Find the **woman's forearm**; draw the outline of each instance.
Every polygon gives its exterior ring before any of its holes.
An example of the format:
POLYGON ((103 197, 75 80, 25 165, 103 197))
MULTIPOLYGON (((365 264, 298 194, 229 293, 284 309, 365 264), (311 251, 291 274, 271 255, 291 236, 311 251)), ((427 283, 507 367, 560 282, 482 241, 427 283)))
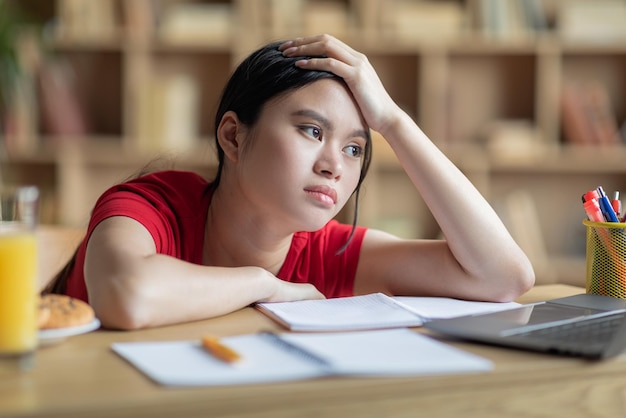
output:
POLYGON ((271 295, 275 287, 269 273, 262 269, 253 267, 231 268, 209 267, 191 264, 168 256, 155 254, 135 263, 135 267, 128 265, 94 271, 86 271, 86 279, 91 304, 104 325, 111 328, 136 329, 189 321, 218 316, 241 308, 271 295))
POLYGON ((385 132, 380 132, 387 140, 399 159, 400 163, 430 209, 447 240, 449 248, 464 270, 476 277, 521 277, 526 284, 534 282, 534 274, 529 260, 513 239, 494 210, 480 193, 466 177, 430 140, 412 120, 400 110, 394 124, 386 125, 385 132))
POLYGON ((128 270, 106 276, 102 274, 95 278, 88 280, 90 297, 90 302, 105 327, 124 329, 137 329, 210 318, 229 313, 259 301, 278 301, 317 298, 322 298, 321 294, 311 284, 295 284, 282 281, 264 269, 257 267, 210 267, 192 264, 168 256, 156 254, 143 261, 141 267, 134 269, 132 276, 128 270))

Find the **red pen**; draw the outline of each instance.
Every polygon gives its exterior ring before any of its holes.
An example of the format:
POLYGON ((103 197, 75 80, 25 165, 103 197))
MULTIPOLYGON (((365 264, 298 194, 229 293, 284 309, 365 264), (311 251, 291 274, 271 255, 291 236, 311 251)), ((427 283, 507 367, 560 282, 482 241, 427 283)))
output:
POLYGON ((598 200, 600 196, 597 190, 595 189, 591 190, 590 190, 583 195, 583 203, 594 199, 598 200))
POLYGON ((584 208, 589 220, 593 222, 605 222, 605 219, 600 207, 599 203, 597 199, 589 199, 583 204, 584 208))
POLYGON ((615 191, 613 197, 611 201, 611 205, 617 216, 619 217, 621 213, 621 202, 619 199, 619 191, 615 191))

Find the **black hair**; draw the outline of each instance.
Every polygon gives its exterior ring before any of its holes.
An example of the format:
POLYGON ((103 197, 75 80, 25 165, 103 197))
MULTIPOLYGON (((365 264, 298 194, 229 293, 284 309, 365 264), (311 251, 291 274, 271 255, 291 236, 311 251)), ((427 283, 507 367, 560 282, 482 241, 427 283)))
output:
MULTIPOLYGON (((342 78, 330 72, 303 69, 296 66, 295 62, 308 57, 285 57, 279 47, 283 42, 274 42, 260 48, 251 54, 239 64, 224 89, 215 117, 215 143, 218 159, 218 166, 217 173, 211 184, 213 190, 219 186, 224 163, 224 152, 219 143, 217 136, 217 130, 225 113, 229 111, 236 113, 239 120, 246 126, 253 126, 257 120, 265 104, 270 100, 281 95, 300 88, 322 79, 333 79, 345 84, 342 78)), ((340 251, 344 250, 350 241, 358 220, 358 203, 361 187, 370 166, 372 155, 372 147, 371 138, 368 131, 359 180, 354 192, 355 198, 353 225, 352 233, 340 251)))

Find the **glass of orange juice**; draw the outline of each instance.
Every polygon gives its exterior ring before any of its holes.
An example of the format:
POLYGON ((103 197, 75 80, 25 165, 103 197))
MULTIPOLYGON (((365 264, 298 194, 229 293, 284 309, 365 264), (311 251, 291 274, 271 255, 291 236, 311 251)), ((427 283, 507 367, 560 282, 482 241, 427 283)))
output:
POLYGON ((32 367, 34 360, 34 353, 37 346, 37 305, 38 301, 37 288, 37 247, 36 228, 38 221, 38 212, 39 190, 32 185, 8 189, 0 187, 0 373, 9 370, 24 370, 32 367))

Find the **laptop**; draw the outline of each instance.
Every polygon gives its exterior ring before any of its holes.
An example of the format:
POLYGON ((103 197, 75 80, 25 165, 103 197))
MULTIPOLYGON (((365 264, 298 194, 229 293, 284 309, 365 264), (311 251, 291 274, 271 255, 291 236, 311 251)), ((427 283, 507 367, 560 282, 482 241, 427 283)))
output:
POLYGON ((616 356, 626 350, 626 300, 594 294, 580 294, 526 305, 503 311, 445 319, 433 320, 425 323, 423 327, 444 335, 472 341, 520 349, 595 359, 603 359, 616 356))

